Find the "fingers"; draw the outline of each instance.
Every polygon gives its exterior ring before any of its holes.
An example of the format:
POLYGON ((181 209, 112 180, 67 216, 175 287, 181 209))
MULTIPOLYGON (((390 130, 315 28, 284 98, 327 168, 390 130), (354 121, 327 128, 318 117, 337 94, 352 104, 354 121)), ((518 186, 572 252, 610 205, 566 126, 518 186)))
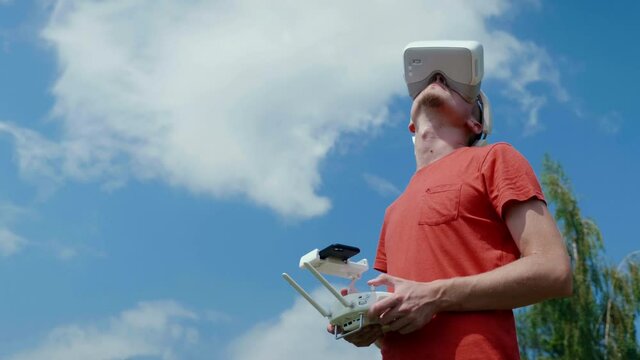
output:
POLYGON ((389 275, 385 274, 380 274, 379 276, 373 279, 368 281, 368 285, 378 286, 383 285, 394 285, 395 278, 389 275))
POLYGON ((409 317, 400 317, 388 323, 387 327, 387 331, 397 331, 413 324, 413 320, 409 317))
POLYGON ((377 324, 366 326, 360 330, 353 334, 345 336, 345 340, 351 343, 356 346, 360 347, 364 347, 369 346, 382 336, 383 334, 381 326, 377 324))
MULTIPOLYGON (((403 315, 397 312, 396 315, 392 315, 388 317, 394 319, 382 326, 384 333, 391 331, 395 331, 401 334, 407 334, 418 330, 431 321, 431 317, 427 318, 418 318, 413 314, 409 314, 403 315)), ((387 318, 387 313, 382 316, 387 318)), ((380 323, 382 323, 382 319, 381 319, 380 323)))
POLYGON ((368 312, 368 317, 371 319, 376 319, 380 318, 382 314, 389 311, 394 308, 400 304, 400 299, 396 296, 391 296, 386 298, 385 298, 378 301, 371 306, 368 312))
POLYGON ((379 315, 378 322, 382 325, 388 325, 397 320, 406 317, 405 313, 401 313, 398 309, 398 307, 394 307, 385 312, 380 316, 379 315))
POLYGON ((331 324, 330 323, 327 327, 327 332, 331 333, 332 334, 336 333, 335 332, 335 326, 331 324))
POLYGON ((408 324, 396 330, 399 333, 404 335, 415 331, 419 329, 421 327, 414 323, 408 323, 408 324))

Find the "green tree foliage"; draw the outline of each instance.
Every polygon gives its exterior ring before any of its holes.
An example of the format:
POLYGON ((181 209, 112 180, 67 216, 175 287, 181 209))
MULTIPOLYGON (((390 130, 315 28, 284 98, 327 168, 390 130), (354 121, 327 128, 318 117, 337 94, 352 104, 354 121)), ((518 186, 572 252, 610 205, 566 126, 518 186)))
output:
MULTIPOLYGON (((636 337, 635 321, 640 313, 640 266, 632 261, 624 261, 617 267, 608 265, 603 259, 604 249, 601 232, 593 221, 582 217, 576 198, 573 194, 568 180, 560 165, 546 156, 544 160, 542 182, 548 202, 565 240, 571 259, 573 271, 573 297, 550 300, 517 311, 518 336, 523 359, 611 359, 640 359, 640 347, 636 337)), ((624 260, 633 260, 629 257, 624 260)))

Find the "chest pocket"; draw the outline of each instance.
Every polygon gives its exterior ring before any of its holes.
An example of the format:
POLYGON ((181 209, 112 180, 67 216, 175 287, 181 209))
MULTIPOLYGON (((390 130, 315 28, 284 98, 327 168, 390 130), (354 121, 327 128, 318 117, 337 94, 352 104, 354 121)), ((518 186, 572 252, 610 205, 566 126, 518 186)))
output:
POLYGON ((444 184, 426 188, 422 195, 419 223, 421 225, 438 225, 458 219, 459 214, 460 196, 462 184, 444 184))

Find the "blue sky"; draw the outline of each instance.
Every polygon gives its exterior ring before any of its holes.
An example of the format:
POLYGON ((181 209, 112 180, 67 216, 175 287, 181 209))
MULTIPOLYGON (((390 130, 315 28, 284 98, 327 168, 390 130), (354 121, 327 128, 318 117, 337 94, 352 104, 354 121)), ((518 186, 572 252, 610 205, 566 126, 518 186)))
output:
POLYGON ((640 245, 634 222, 639 201, 640 127, 637 121, 638 51, 631 40, 638 31, 638 3, 507 1, 407 1, 400 5, 359 1, 329 5, 324 2, 194 1, 0 1, 0 281, 3 285, 0 315, 0 358, 22 359, 112 359, 297 359, 301 351, 313 347, 317 359, 340 355, 356 359, 371 358, 373 349, 357 349, 335 342, 323 333, 324 320, 283 282, 279 275, 286 270, 310 290, 318 288, 310 275, 296 268, 300 255, 335 242, 357 245, 372 262, 384 209, 404 187, 415 168, 407 122, 410 102, 402 81, 401 50, 410 41, 442 38, 479 40, 485 45, 485 91, 492 101, 495 123, 491 142, 508 141, 521 151, 539 174, 545 152, 561 163, 570 179, 584 215, 593 218, 603 232, 608 261, 615 265, 640 245))

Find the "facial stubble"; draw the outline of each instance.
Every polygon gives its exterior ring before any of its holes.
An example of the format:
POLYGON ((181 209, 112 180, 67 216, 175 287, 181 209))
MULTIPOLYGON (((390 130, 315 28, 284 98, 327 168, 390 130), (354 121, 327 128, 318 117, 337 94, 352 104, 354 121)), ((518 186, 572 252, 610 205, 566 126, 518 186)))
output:
POLYGON ((444 101, 440 95, 438 94, 430 93, 426 93, 422 100, 422 105, 427 107, 428 108, 437 108, 443 105, 444 101))

